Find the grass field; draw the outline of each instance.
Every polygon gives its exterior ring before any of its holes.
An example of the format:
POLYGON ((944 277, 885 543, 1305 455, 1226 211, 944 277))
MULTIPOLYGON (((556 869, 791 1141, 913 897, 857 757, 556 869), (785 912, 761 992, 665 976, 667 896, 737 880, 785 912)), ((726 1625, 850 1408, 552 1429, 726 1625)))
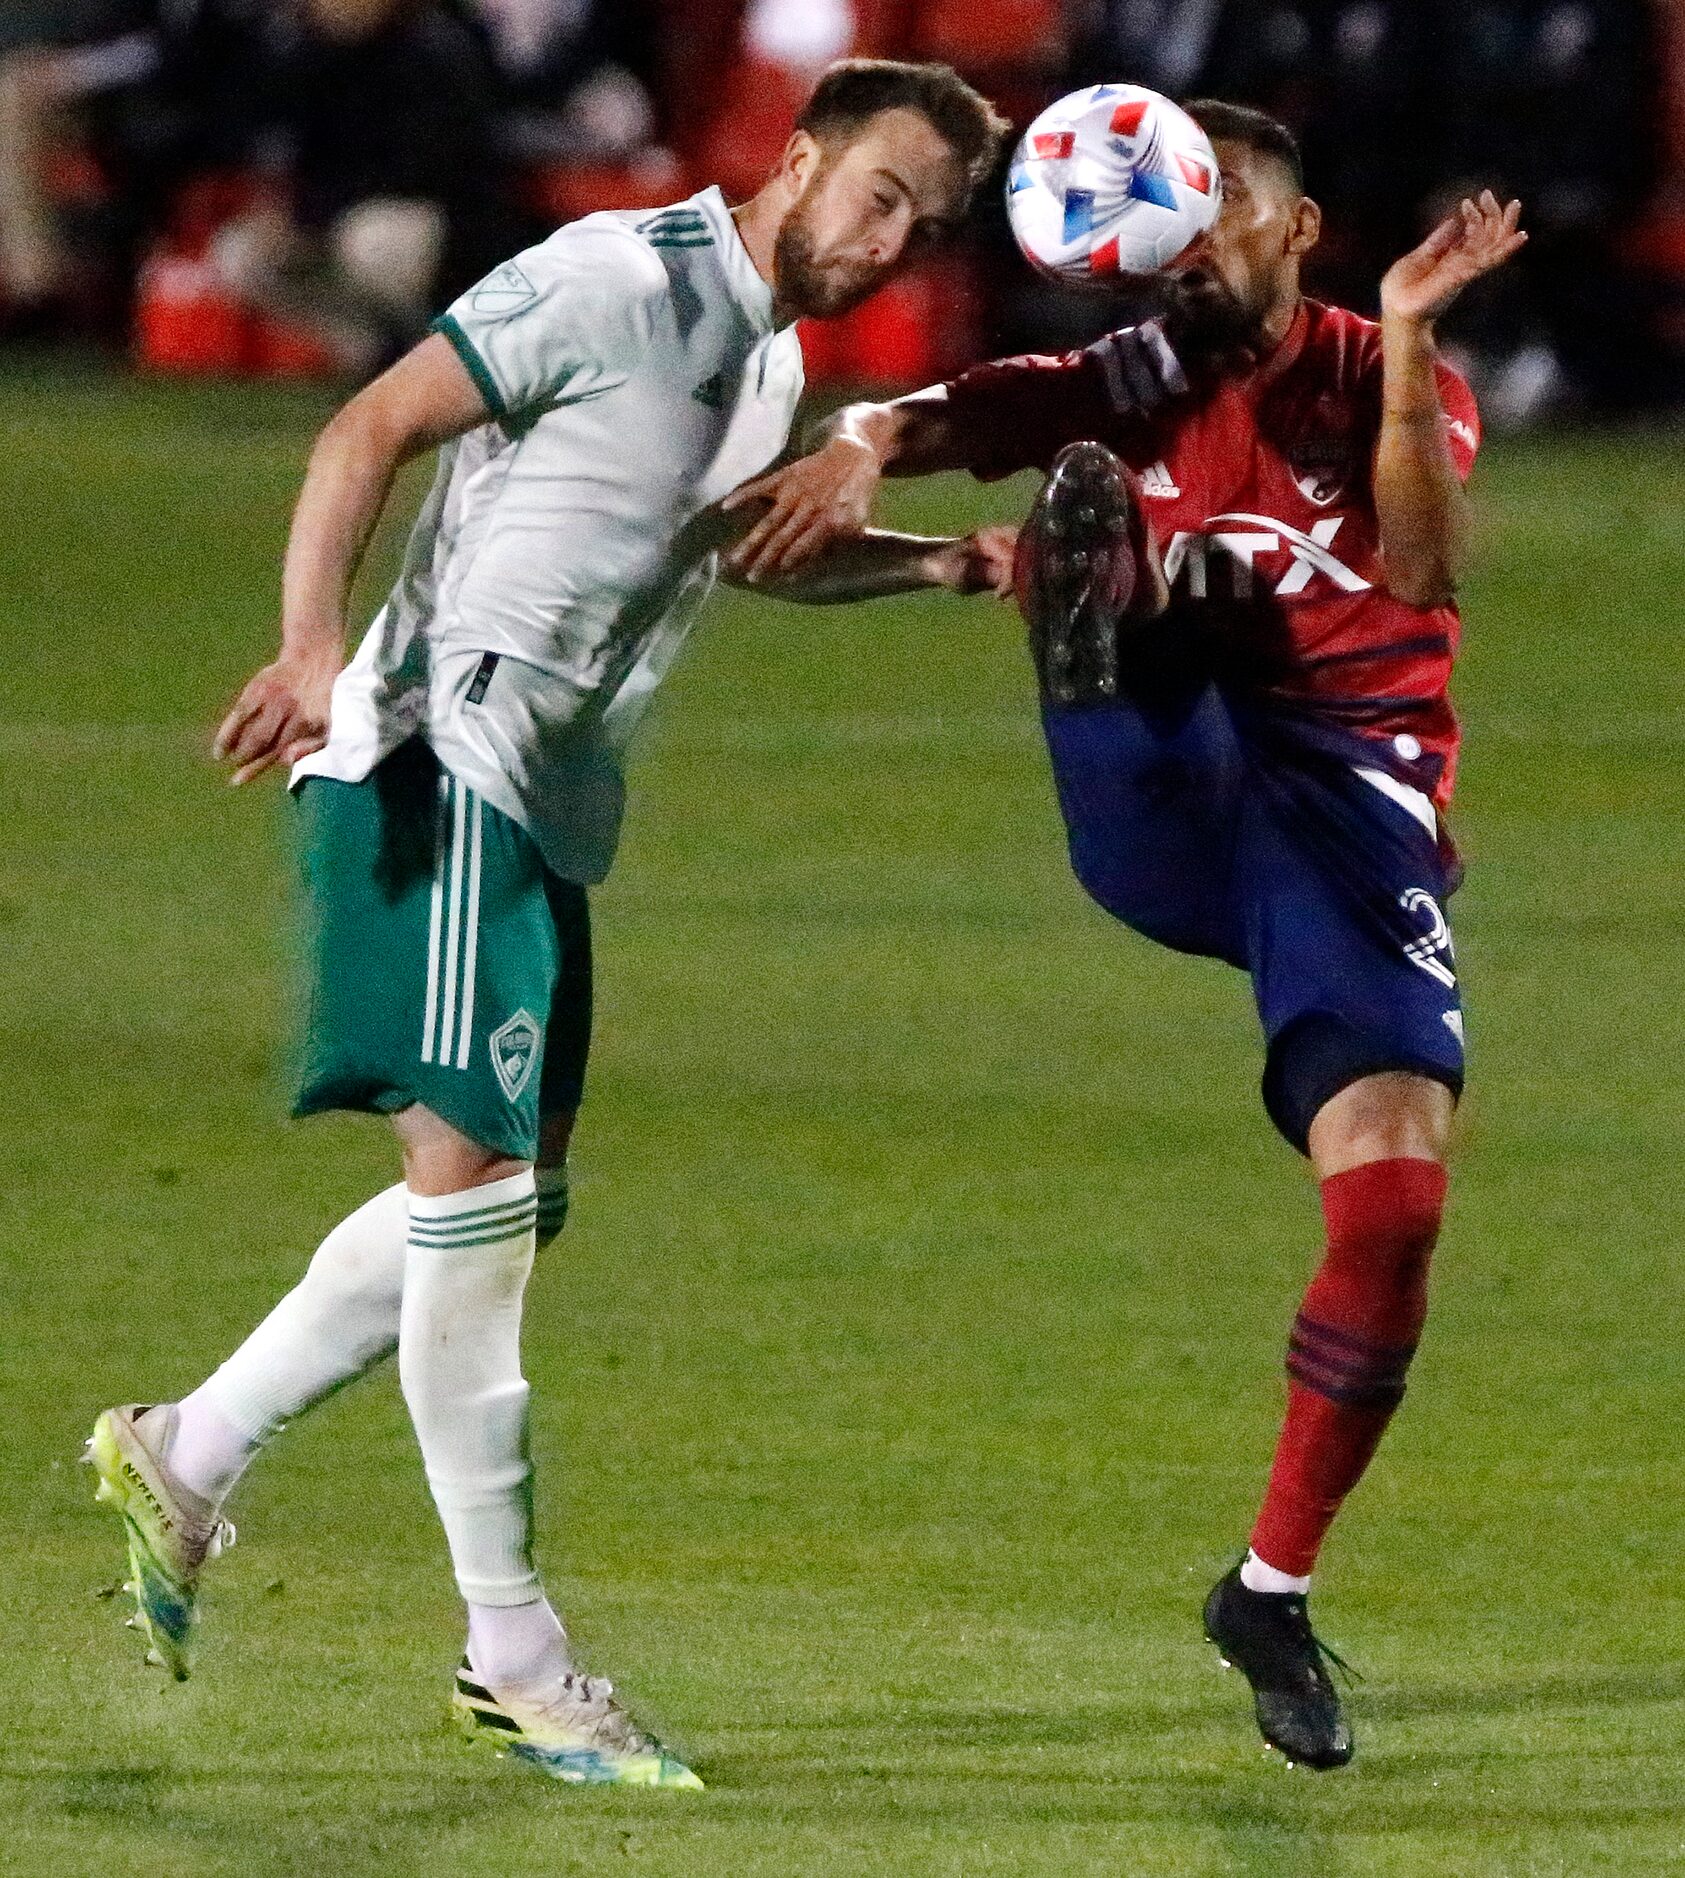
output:
MULTIPOLYGON (((393 1172, 377 1125, 279 1118, 290 895, 286 808, 273 790, 229 796, 203 757, 215 711, 269 644, 285 511, 319 405, 293 396, 147 388, 79 376, 0 383, 0 842, 0 1252, 5 1308, 1 1617, 11 1665, 0 1773, 0 1871, 36 1874, 661 1874, 1269 1874, 1369 1878, 1685 1870, 1680 1116, 1685 1110, 1683 460, 1661 436, 1492 448, 1479 480, 1487 544, 1466 604, 1464 835, 1473 871, 1457 907, 1474 1071, 1433 1318, 1407 1410, 1329 1548, 1318 1599, 1323 1629, 1359 1665, 1357 1766, 1320 1780, 1261 1755, 1244 1690, 1200 1641, 1198 1600, 1244 1538, 1274 1434, 1284 1329, 1318 1242, 1314 1186, 1261 1118, 1250 1000, 1239 977, 1135 942, 1086 904, 1066 874, 1020 651, 1004 615, 947 600, 808 614, 725 597, 674 682, 643 750, 624 856, 597 903, 601 1018, 571 1226, 534 1278, 528 1332, 547 1568, 588 1654, 696 1760, 706 1796, 569 1793, 462 1747, 441 1722, 459 1623, 445 1557, 392 1377, 363 1384, 281 1439, 240 1494, 241 1546, 216 1573, 200 1677, 163 1689, 119 1625, 115 1532, 71 1462, 97 1407, 191 1387, 296 1275, 321 1232, 393 1172)), ((894 514, 916 527, 1013 512, 1023 493, 947 482, 895 492, 894 514)))

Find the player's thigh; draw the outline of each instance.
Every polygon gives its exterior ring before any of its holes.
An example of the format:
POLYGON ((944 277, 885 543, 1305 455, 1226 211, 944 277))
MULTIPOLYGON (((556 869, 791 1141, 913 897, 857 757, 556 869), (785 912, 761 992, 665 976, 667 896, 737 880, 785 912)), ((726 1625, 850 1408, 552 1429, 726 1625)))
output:
POLYGON ((1268 1046, 1262 1093, 1271 1118, 1291 1145, 1308 1154, 1313 1123, 1345 1092, 1372 1083, 1364 1096, 1353 1095, 1324 1132, 1332 1155, 1356 1151, 1338 1143, 1349 1128, 1354 1137, 1442 1141, 1464 1077, 1463 1019, 1450 928, 1443 909, 1448 885, 1436 841, 1409 813, 1356 776, 1329 780, 1326 799, 1286 808, 1263 792, 1250 798, 1241 841, 1249 965, 1268 1046))
POLYGON ((566 1158, 575 1118, 583 1099, 593 1023, 592 931, 586 888, 551 875, 547 879, 547 897, 558 948, 558 964, 551 999, 540 1080, 540 1162, 559 1166, 566 1158))
POLYGON ((1142 934, 1172 947, 1239 961, 1240 935, 1231 890, 1235 830, 1244 768, 1241 750, 1226 706, 1214 688, 1203 685, 1151 706, 1134 701, 1087 707, 1044 706, 1044 729, 1074 872, 1087 892, 1109 913, 1142 934))
POLYGON ((533 1161, 538 1146, 539 1072, 561 955, 542 860, 528 835, 471 789, 443 771, 420 743, 392 755, 364 784, 312 779, 301 791, 308 893, 307 1000, 297 1114, 339 1107, 395 1113, 418 1103, 473 1143, 517 1160, 533 1161))

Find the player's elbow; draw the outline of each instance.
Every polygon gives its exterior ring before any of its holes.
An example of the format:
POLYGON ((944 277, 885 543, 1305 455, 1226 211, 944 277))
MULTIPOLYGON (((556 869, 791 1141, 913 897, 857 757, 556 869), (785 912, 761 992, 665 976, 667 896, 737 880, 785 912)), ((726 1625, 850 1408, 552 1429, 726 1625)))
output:
POLYGON ((1456 571, 1449 559, 1430 556, 1390 557, 1386 557, 1386 583, 1389 593, 1404 604, 1420 609, 1436 609, 1454 604, 1458 588, 1456 571))
POLYGON ((314 453, 375 470, 396 468, 420 447, 413 426, 402 421, 402 415, 378 394, 378 386, 370 386, 355 396, 333 416, 318 437, 314 453))

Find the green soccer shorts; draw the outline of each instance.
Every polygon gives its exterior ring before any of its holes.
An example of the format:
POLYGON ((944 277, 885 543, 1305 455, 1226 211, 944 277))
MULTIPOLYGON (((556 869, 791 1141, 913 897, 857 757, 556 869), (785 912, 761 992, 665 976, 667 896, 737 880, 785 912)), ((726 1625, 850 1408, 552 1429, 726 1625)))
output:
POLYGON ((575 1111, 582 1093, 593 1005, 587 892, 548 869, 529 833, 441 768, 429 747, 415 739, 392 754, 362 783, 308 777, 298 791, 308 908, 307 985, 295 1116, 342 1108, 391 1114, 418 1101, 476 1142, 516 1159, 535 1159, 541 1118, 575 1111))

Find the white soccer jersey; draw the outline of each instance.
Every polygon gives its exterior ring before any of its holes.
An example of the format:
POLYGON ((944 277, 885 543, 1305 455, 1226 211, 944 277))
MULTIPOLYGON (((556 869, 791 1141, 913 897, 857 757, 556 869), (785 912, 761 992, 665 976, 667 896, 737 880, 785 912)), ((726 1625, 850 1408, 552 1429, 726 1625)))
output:
POLYGON ((436 479, 414 526, 398 582, 334 690, 328 745, 292 772, 359 781, 410 735, 423 734, 447 770, 528 829, 557 874, 587 884, 603 879, 613 859, 624 804, 623 754, 655 688, 675 657, 717 575, 719 528, 703 511, 783 451, 804 382, 795 330, 773 330, 770 291, 754 267, 718 189, 710 189, 664 211, 596 213, 562 229, 471 288, 438 323, 486 398, 493 420, 441 449, 436 479))

